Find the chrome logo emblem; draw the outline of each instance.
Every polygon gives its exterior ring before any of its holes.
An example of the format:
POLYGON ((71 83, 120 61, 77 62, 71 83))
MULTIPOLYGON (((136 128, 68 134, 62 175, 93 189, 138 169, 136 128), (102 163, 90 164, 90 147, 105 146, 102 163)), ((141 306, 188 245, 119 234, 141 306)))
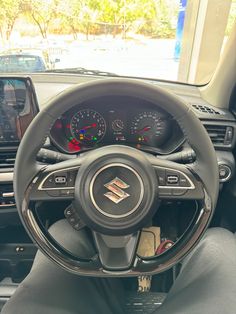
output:
POLYGON ((131 195, 122 190, 129 188, 129 185, 127 184, 122 180, 117 177, 111 181, 107 183, 104 185, 110 192, 105 193, 104 196, 105 196, 113 202, 117 204, 131 195))

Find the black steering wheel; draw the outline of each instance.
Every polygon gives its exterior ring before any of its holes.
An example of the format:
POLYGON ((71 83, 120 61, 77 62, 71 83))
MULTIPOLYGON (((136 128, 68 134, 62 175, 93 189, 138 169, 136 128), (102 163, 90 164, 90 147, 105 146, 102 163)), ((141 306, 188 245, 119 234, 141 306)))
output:
POLYGON ((24 226, 41 251, 49 258, 68 271, 81 275, 102 276, 136 276, 142 274, 153 274, 166 270, 178 262, 192 250, 204 233, 214 212, 219 190, 218 168, 214 148, 208 135, 200 121, 189 108, 178 98, 155 86, 134 80, 122 79, 106 79, 80 85, 60 94, 49 103, 34 119, 24 136, 19 147, 16 159, 14 175, 14 187, 17 207, 24 226), (113 97, 122 96, 130 96, 148 101, 168 112, 176 120, 183 132, 187 141, 196 153, 196 161, 192 164, 185 165, 161 159, 128 146, 118 145, 105 146, 82 154, 77 158, 52 165, 42 166, 35 159, 49 132, 56 119, 69 109, 88 100, 108 95, 113 97), (195 200, 199 203, 198 211, 187 230, 177 242, 168 250, 158 256, 148 257, 142 257, 137 254, 137 250, 141 229, 149 223, 157 210, 161 200, 172 199, 195 200), (33 206, 35 202, 46 200, 56 201, 61 200, 71 200, 73 204, 73 219, 81 219, 91 229, 97 252, 91 259, 74 255, 61 246, 49 233, 41 223, 36 214, 33 206), (64 190, 59 188, 49 188, 51 179, 62 174, 68 178, 68 188, 64 190), (162 179, 167 174, 177 176, 180 183, 177 188, 170 188, 162 179))

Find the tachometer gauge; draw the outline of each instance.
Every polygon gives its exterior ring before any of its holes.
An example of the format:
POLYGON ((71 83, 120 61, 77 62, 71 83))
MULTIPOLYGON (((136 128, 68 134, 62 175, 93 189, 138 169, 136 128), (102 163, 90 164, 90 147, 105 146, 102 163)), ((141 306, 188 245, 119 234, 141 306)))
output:
POLYGON ((71 132, 74 137, 77 141, 85 146, 89 147, 93 146, 101 140, 105 134, 106 130, 106 124, 104 118, 97 112, 93 110, 89 109, 83 109, 74 114, 71 120, 70 126, 71 132))
POLYGON ((149 145, 155 147, 162 145, 168 134, 168 130, 167 123, 166 119, 161 116, 159 112, 153 112, 149 111, 151 112, 143 112, 136 116, 131 123, 131 133, 132 139, 135 143, 140 144, 149 145))

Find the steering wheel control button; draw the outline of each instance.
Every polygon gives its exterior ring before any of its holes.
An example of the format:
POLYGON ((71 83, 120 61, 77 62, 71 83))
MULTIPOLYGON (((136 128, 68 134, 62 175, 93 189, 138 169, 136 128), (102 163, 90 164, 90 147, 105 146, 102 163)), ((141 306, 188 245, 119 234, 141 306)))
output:
POLYGON ((166 178, 167 185, 179 185, 179 175, 177 174, 171 174, 167 173, 166 178))
POLYGON ((54 175, 50 175, 44 182, 42 186, 43 189, 51 188, 55 187, 54 179, 54 175))
POLYGON ((180 174, 179 186, 180 185, 182 187, 191 187, 191 184, 187 178, 182 174, 180 174))
POLYGON ((72 206, 70 206, 66 208, 64 212, 65 217, 68 218, 69 218, 75 214, 75 212, 72 206))
POLYGON ((75 170, 73 171, 69 171, 68 173, 67 186, 70 187, 74 187, 75 185, 76 176, 78 171, 79 170, 75 170))
POLYGON ((158 191, 159 189, 159 197, 165 199, 178 199, 180 198, 188 192, 195 189, 195 186, 189 176, 183 172, 179 170, 175 170, 170 168, 165 168, 162 166, 155 166, 155 170, 159 183, 158 191))
POLYGON ((56 185, 63 185, 63 186, 67 185, 67 173, 60 173, 62 174, 56 175, 54 177, 54 181, 56 185))
POLYGON ((58 190, 53 190, 55 189, 51 190, 48 190, 46 191, 49 196, 54 197, 59 197, 60 195, 60 191, 58 190))
POLYGON ((74 190, 72 189, 61 189, 60 192, 60 196, 65 196, 69 197, 74 196, 74 190))
POLYGON ((193 189, 194 187, 193 183, 191 181, 185 174, 180 171, 169 169, 167 169, 159 167, 155 167, 156 172, 159 184, 159 188, 161 189, 162 187, 167 188, 167 187, 171 187, 174 189, 184 188, 189 189, 193 189))
POLYGON ((91 181, 90 186, 90 195, 92 202, 94 206, 99 212, 108 217, 113 218, 123 218, 128 216, 135 212, 139 206, 142 200, 144 192, 144 188, 142 180, 138 173, 131 167, 127 165, 123 164, 116 163, 109 165, 100 168, 91 181))
POLYGON ((166 173, 165 169, 161 168, 157 168, 159 169, 156 169, 156 172, 158 179, 159 186, 165 186, 166 184, 166 173))
MULTIPOLYGON (((42 182, 39 186, 38 190, 47 190, 45 191, 54 190, 61 190, 59 191, 65 190, 65 193, 62 193, 62 195, 66 195, 68 190, 74 190, 75 182, 78 170, 78 168, 74 169, 70 169, 61 171, 56 171, 46 175, 42 182)), ((68 193, 68 194, 72 195, 74 193, 68 193)))
POLYGON ((187 189, 183 189, 181 188, 179 189, 172 189, 172 195, 175 196, 180 196, 184 195, 187 191, 187 189))
POLYGON ((166 197, 171 196, 173 195, 172 191, 173 191, 171 188, 167 187, 168 188, 164 187, 165 188, 159 187, 159 195, 162 197, 166 197))
POLYGON ((85 225, 79 217, 72 205, 65 209, 64 214, 68 222, 74 229, 78 231, 79 230, 85 226, 85 225))

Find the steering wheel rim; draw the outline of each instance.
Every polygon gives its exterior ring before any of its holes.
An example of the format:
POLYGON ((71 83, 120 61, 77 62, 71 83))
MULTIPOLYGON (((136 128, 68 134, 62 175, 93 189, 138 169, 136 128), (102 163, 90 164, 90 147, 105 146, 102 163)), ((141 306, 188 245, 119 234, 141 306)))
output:
MULTIPOLYGON (((204 127, 189 107, 184 104, 181 100, 158 87, 138 81, 125 79, 110 79, 106 80, 96 81, 77 86, 60 94, 47 105, 36 117, 25 134, 18 149, 14 172, 14 188, 17 207, 22 221, 27 231, 45 255, 68 271, 81 275, 104 276, 134 276, 146 273, 156 273, 168 269, 190 252, 203 235, 214 212, 217 200, 219 188, 218 169, 214 148, 204 127), (82 156, 72 161, 67 161, 44 169, 36 163, 36 156, 56 119, 63 113, 73 107, 90 99, 108 95, 113 96, 129 96, 144 99, 165 110, 175 119, 184 133, 185 137, 196 153, 196 162, 186 167, 170 162, 163 161, 148 155, 148 162, 159 171, 162 168, 169 169, 171 167, 177 171, 182 172, 194 183, 195 190, 189 191, 185 194, 193 197, 198 185, 202 187, 201 196, 201 209, 192 224, 192 230, 185 235, 180 243, 161 255, 150 258, 141 258, 135 254, 138 241, 138 233, 135 239, 130 237, 134 251, 133 256, 129 256, 129 267, 105 269, 102 254, 94 256, 91 260, 73 256, 59 245, 42 226, 35 216, 33 211, 30 207, 30 202, 35 191, 48 173, 66 168, 72 168, 81 167, 87 158, 82 156)), ((99 246, 101 230, 94 230, 95 243, 99 246)), ((139 225, 140 229, 145 224, 146 219, 139 225)), ((155 213, 153 211, 149 218, 155 213)), ((111 148, 115 149, 116 144, 111 148)))

